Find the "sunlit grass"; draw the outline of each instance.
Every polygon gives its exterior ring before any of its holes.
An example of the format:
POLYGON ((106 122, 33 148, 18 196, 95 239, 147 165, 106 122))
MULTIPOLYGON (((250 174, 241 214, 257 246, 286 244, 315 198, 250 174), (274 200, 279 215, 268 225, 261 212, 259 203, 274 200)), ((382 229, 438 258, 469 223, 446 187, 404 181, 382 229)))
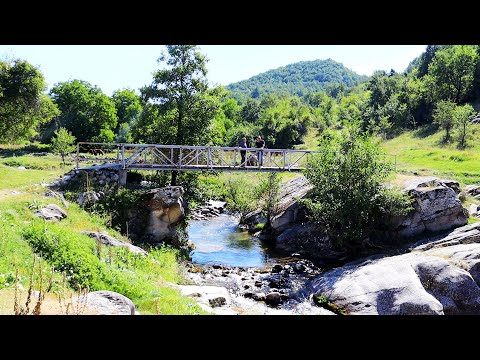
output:
POLYGON ((442 144, 443 131, 439 131, 425 137, 420 137, 419 133, 423 130, 409 131, 395 138, 382 143, 382 146, 387 153, 397 155, 397 170, 411 173, 415 172, 421 175, 430 175, 451 178, 465 184, 480 183, 480 144, 477 135, 479 129, 475 128, 474 140, 470 141, 471 146, 464 150, 457 149, 457 143, 446 144, 442 144))

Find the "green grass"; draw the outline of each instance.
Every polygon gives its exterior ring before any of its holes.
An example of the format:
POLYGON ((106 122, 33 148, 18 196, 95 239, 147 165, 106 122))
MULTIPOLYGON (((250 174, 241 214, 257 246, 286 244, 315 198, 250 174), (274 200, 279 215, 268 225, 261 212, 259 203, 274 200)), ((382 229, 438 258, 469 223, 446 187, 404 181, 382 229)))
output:
POLYGON ((478 140, 479 127, 474 127, 474 140, 470 141, 471 146, 464 150, 458 149, 456 143, 450 144, 441 144, 444 134, 442 130, 429 135, 424 128, 414 131, 408 131, 397 137, 382 143, 383 149, 389 154, 397 154, 397 171, 402 172, 411 173, 415 172, 421 175, 431 175, 453 179, 465 184, 480 183, 480 144, 478 140))
MULTIPOLYGON (((42 264, 44 279, 53 267, 55 271, 52 292, 60 290, 63 277, 62 273, 66 273, 71 291, 76 285, 87 286, 92 290, 109 290, 118 292, 130 298, 142 314, 204 314, 205 312, 192 300, 179 294, 170 284, 183 283, 182 270, 177 260, 177 253, 175 249, 164 248, 150 252, 147 257, 136 256, 121 247, 116 249, 96 244, 94 240, 79 233, 84 230, 97 231, 106 231, 112 236, 125 239, 115 230, 108 228, 105 218, 85 211, 72 202, 67 210, 68 217, 57 223, 44 222, 32 214, 36 208, 53 203, 65 208, 58 199, 44 197, 45 188, 38 184, 53 180, 64 172, 60 167, 60 158, 52 155, 37 157, 29 155, 28 151, 41 151, 37 146, 30 149, 11 146, 0 146, 0 189, 9 189, 22 190, 18 193, 0 192, 0 289, 13 289, 15 285, 15 273, 18 269, 20 285, 28 289, 30 275, 34 253, 38 254, 37 264, 42 264), (28 170, 18 170, 16 166, 25 166, 28 170)), ((38 287, 39 274, 35 273, 34 278, 38 287)), ((8 313, 11 309, 0 309, 0 313, 8 313)))

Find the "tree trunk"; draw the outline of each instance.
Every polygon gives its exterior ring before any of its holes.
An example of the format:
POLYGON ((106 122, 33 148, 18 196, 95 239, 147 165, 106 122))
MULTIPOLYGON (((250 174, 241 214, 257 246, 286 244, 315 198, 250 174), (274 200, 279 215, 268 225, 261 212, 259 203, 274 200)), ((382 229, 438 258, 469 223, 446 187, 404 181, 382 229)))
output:
POLYGON ((171 174, 171 180, 170 185, 172 186, 176 186, 178 171, 172 171, 171 174))

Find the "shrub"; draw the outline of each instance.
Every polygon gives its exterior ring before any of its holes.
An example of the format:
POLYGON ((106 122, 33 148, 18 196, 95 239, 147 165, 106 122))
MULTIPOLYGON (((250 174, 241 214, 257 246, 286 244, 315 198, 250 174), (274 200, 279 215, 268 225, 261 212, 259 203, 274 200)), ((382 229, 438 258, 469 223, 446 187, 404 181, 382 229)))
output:
POLYGON ((386 161, 377 143, 368 135, 360 132, 359 126, 350 125, 341 131, 325 133, 320 142, 320 153, 308 163, 305 175, 314 186, 308 198, 304 200, 312 220, 324 226, 336 247, 354 253, 361 249, 375 229, 383 222, 386 217, 407 213, 410 201, 407 196, 385 188, 383 184, 393 169, 391 164, 386 161))

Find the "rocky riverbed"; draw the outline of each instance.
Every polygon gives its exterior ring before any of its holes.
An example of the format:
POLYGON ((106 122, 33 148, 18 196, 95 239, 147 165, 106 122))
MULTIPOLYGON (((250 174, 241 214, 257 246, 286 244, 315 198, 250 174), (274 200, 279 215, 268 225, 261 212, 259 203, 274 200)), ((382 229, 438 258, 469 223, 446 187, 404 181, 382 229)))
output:
POLYGON ((202 266, 191 263, 186 263, 187 274, 186 278, 196 285, 182 285, 178 288, 183 294, 193 297, 206 310, 221 315, 234 314, 307 314, 328 315, 334 313, 314 304, 311 296, 302 291, 308 283, 323 271, 308 260, 296 258, 286 259, 285 264, 276 264, 271 267, 260 269, 255 268, 235 267, 223 265, 210 265, 202 266))

